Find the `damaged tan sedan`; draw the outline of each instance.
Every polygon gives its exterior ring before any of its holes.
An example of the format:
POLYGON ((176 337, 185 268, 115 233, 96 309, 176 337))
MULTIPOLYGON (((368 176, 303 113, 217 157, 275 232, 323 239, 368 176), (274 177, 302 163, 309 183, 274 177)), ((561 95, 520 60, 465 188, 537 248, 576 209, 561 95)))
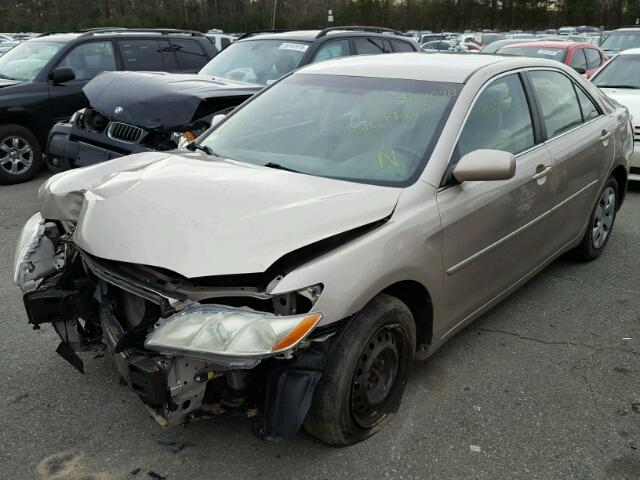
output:
POLYGON ((251 416, 255 433, 264 438, 293 438, 301 426, 328 444, 343 445, 359 442, 380 430, 397 411, 413 358, 426 359, 454 334, 569 249, 584 261, 598 257, 606 246, 625 193, 633 138, 628 112, 568 68, 550 61, 509 57, 399 54, 328 61, 301 69, 274 84, 215 125, 185 151, 144 153, 53 176, 40 189, 41 211, 28 221, 20 238, 15 259, 15 283, 21 287, 30 323, 36 328, 50 322, 62 340, 56 351, 82 372, 81 352, 107 348, 120 374, 161 424, 173 425, 225 412, 244 412, 251 416))

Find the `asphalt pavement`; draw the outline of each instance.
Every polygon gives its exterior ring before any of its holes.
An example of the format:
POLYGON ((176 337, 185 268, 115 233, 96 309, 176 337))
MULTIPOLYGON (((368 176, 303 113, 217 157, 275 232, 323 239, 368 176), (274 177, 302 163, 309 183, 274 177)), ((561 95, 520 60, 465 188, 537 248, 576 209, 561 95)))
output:
POLYGON ((28 325, 18 288, 11 284, 14 245, 24 221, 37 210, 36 193, 46 174, 28 184, 0 187, 0 478, 13 480, 212 479, 440 479, 640 479, 640 187, 632 190, 620 212, 607 250, 599 260, 584 264, 561 258, 513 295, 455 337, 428 361, 416 364, 398 415, 385 430, 362 444, 340 449, 328 447, 302 431, 294 442, 263 442, 252 435, 248 421, 241 417, 207 420, 176 428, 162 428, 152 420, 134 393, 122 386, 106 358, 85 357, 86 375, 81 375, 55 353, 58 339, 49 325, 35 332, 28 325))

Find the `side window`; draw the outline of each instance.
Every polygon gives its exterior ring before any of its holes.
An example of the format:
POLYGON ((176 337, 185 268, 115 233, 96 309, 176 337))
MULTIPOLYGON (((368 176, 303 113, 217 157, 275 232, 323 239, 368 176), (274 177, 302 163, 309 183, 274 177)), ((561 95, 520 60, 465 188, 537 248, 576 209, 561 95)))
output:
POLYGON ((590 48, 585 50, 587 61, 588 70, 590 70, 598 67, 601 65, 602 61, 599 51, 595 49, 590 48))
POLYGON ((572 82, 564 75, 560 73, 551 71, 531 71, 529 74, 533 88, 535 89, 540 105, 544 119, 548 138, 553 137, 582 123, 582 117, 580 108, 572 82))
POLYGON ((576 87, 575 89, 577 94, 583 117, 583 121, 588 121, 592 119, 597 118, 600 114, 599 110, 593 102, 580 88, 576 87))
POLYGON ((312 61, 313 63, 349 55, 350 53, 348 40, 344 39, 340 40, 329 41, 325 43, 319 48, 314 57, 312 61))
POLYGON ((571 67, 576 68, 581 68, 587 71, 587 64, 584 52, 584 49, 578 49, 574 51, 570 64, 571 67))
POLYGON ((86 43, 73 48, 59 64, 58 67, 66 67, 70 68, 74 71, 76 80, 88 80, 93 78, 98 74, 104 71, 112 71, 116 70, 116 64, 112 44, 109 42, 96 42, 86 43))
POLYGON ((410 43, 397 40, 390 40, 394 51, 397 52, 413 52, 415 51, 413 47, 410 43))
POLYGON ((387 49, 383 39, 377 38, 368 38, 358 37, 353 39, 357 55, 366 54, 370 55, 373 54, 377 54, 388 53, 388 47, 387 49))
POLYGON ((226 37, 221 37, 220 40, 221 45, 221 49, 223 49, 230 45, 231 43, 230 39, 226 37))
POLYGON ((169 47, 166 42, 160 42, 156 40, 141 39, 139 40, 119 40, 118 44, 124 60, 126 70, 141 71, 164 71, 166 68, 163 59, 163 50, 169 47))
POLYGON ((517 74, 513 74, 498 79, 489 85, 478 97, 468 117, 458 142, 457 149, 460 158, 466 154, 479 149, 492 149, 506 151, 516 154, 528 149, 534 145, 534 132, 530 110, 521 80, 517 74))
POLYGON ((177 63, 179 70, 192 71, 196 71, 201 69, 209 60, 202 48, 196 41, 184 39, 171 39, 171 43, 176 56, 177 63))

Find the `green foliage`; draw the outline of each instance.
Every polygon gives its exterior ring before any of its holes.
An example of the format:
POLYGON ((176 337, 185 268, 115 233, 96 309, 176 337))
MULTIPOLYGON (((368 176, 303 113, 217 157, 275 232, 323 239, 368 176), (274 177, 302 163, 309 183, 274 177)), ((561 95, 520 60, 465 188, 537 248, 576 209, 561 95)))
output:
POLYGON ((327 9, 333 9, 336 25, 352 24, 385 26, 404 29, 458 30, 484 28, 496 28, 500 29, 557 27, 563 25, 606 25, 611 27, 635 23, 636 17, 640 16, 640 2, 634 0, 17 0, 0 0, 0 16, 5 31, 49 31, 70 30, 100 26, 145 27, 170 27, 203 30, 218 28, 231 32, 271 28, 274 3, 277 1, 276 28, 314 28, 327 26, 327 9))

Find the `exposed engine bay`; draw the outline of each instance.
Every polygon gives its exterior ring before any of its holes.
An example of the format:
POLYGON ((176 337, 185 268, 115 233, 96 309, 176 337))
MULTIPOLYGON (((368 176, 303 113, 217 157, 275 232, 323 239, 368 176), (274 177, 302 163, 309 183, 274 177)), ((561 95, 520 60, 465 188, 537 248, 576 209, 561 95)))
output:
POLYGON ((322 290, 322 285, 315 285, 299 291, 276 295, 269 293, 278 281, 276 276, 270 284, 256 283, 257 276, 217 277, 189 279, 159 268, 98 259, 73 245, 73 224, 61 221, 44 221, 38 213, 26 225, 16 255, 15 282, 22 287, 29 321, 36 330, 44 323, 51 323, 61 340, 56 352, 84 374, 82 352, 108 352, 122 378, 139 396, 160 425, 175 425, 216 414, 240 411, 252 418, 255 433, 264 438, 292 438, 300 428, 310 404, 314 388, 321 376, 326 340, 341 328, 341 322, 314 329, 322 315, 310 313, 322 290), (179 345, 175 328, 166 335, 174 340, 173 346, 167 339, 156 341, 154 336, 178 317, 181 331, 193 311, 212 313, 208 325, 197 325, 191 333, 204 335, 207 344, 215 343, 211 335, 220 334, 225 351, 205 351, 196 341, 179 345), (292 331, 287 324, 282 332, 268 330, 261 317, 267 317, 272 324, 275 319, 294 319, 292 331), (216 315, 227 315, 231 322, 215 320, 216 315), (238 330, 237 325, 244 315, 250 319, 238 330))

